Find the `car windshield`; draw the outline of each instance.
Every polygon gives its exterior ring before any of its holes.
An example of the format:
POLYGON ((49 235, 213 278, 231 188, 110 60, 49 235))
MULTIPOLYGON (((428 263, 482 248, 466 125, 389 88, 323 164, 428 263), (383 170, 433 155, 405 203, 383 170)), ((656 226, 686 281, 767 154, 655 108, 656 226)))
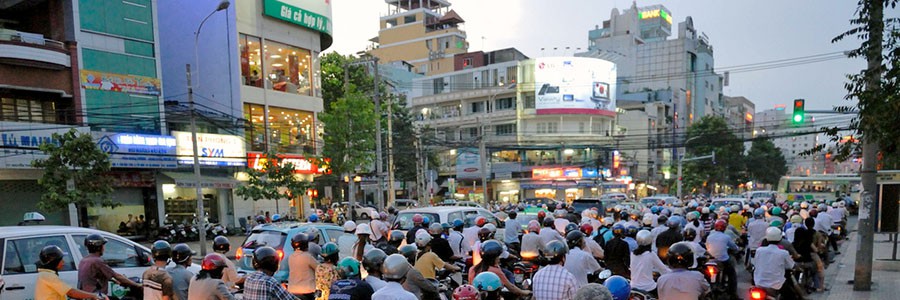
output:
POLYGON ((253 249, 264 246, 268 246, 277 249, 281 249, 283 243, 286 237, 286 234, 276 231, 256 231, 251 234, 244 243, 242 247, 244 248, 253 249))
POLYGON ((714 201, 713 204, 714 205, 718 207, 735 205, 739 206, 743 206, 743 204, 741 201, 735 200, 721 200, 719 201, 714 201))
POLYGON ((652 206, 657 204, 660 199, 658 198, 645 198, 640 200, 641 204, 648 205, 652 206))
POLYGON ((419 214, 430 219, 432 223, 437 222, 441 222, 437 214, 431 213, 424 213, 418 212, 420 213, 410 212, 402 212, 398 214, 398 215, 393 228, 403 230, 409 230, 413 225, 412 218, 415 214, 419 214))

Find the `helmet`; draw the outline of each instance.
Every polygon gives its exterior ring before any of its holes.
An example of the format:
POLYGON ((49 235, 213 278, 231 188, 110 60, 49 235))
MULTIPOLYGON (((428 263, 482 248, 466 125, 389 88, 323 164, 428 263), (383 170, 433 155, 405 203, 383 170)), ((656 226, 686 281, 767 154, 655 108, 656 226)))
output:
POLYGON ((475 218, 475 222, 476 226, 481 227, 483 227, 487 221, 487 219, 481 216, 479 216, 475 218))
POLYGON ((390 243, 398 243, 405 239, 405 237, 403 233, 399 231, 395 230, 391 230, 393 231, 390 231, 389 237, 388 239, 390 243))
POLYGON ((638 228, 634 226, 630 226, 626 227, 626 236, 634 237, 637 233, 638 232, 638 228))
POLYGON ((818 211, 814 209, 813 209, 808 212, 809 217, 816 218, 818 214, 818 211))
POLYGON ((651 209, 651 213, 656 214, 658 214, 660 210, 660 207, 658 206, 652 206, 651 209))
POLYGON ((422 222, 423 226, 427 226, 426 227, 431 223, 431 219, 427 216, 423 216, 422 222))
POLYGON ((501 280, 497 275, 492 272, 487 271, 477 274, 473 280, 472 284, 480 291, 489 292, 493 292, 499 290, 502 286, 501 280))
POLYGON ((704 214, 709 214, 710 212, 710 208, 708 207, 703 207, 701 213, 704 214))
POLYGON ((775 227, 768 227, 765 233, 765 237, 766 241, 773 242, 777 242, 781 240, 782 238, 782 232, 779 228, 775 227))
POLYGON ((631 290, 630 284, 628 280, 623 277, 618 275, 615 275, 610 277, 604 281, 604 285, 610 292, 613 296, 613 300, 625 300, 629 297, 631 290))
POLYGON ((762 218, 765 214, 765 209, 761 208, 756 208, 758 209, 755 209, 753 214, 755 218, 762 218))
POLYGON ((783 226, 784 225, 782 221, 781 220, 776 218, 777 219, 775 219, 771 221, 769 226, 772 227, 779 228, 783 226))
POLYGON ((201 265, 201 269, 209 271, 223 268, 227 266, 224 258, 219 254, 214 253, 210 253, 205 256, 202 261, 201 265))
POLYGON ((530 220, 527 226, 527 230, 530 232, 539 233, 540 229, 540 224, 536 221, 538 220, 530 220))
POLYGON ((461 219, 454 219, 452 224, 453 226, 453 228, 455 228, 459 230, 461 230, 462 226, 463 228, 465 224, 461 219))
POLYGON ((415 245, 411 245, 407 244, 408 245, 401 246, 398 250, 398 252, 408 259, 415 259, 417 255, 418 251, 417 247, 415 245))
POLYGON ((440 224, 441 228, 441 232, 445 231, 443 230, 448 230, 454 227, 450 224, 445 222, 440 224))
POLYGON ((730 208, 731 212, 735 213, 739 212, 740 208, 741 210, 740 206, 736 205, 732 205, 730 208))
POLYGON ((372 234, 371 227, 368 225, 370 224, 360 224, 356 226, 355 234, 358 235, 370 235, 372 234))
POLYGON ((695 240, 697 235, 697 231, 693 228, 688 228, 684 230, 683 235, 685 240, 687 241, 691 241, 695 240))
POLYGON ((452 296, 453 300, 479 300, 480 296, 478 290, 474 286, 466 284, 458 287, 453 291, 452 296))
POLYGON ((685 216, 688 221, 692 221, 697 219, 699 217, 700 213, 695 211, 694 211, 687 213, 686 216, 685 216))
POLYGON ((554 219, 551 217, 545 217, 542 222, 544 227, 552 227, 554 224, 554 219))
POLYGON ((845 206, 845 202, 843 201, 837 201, 839 209, 840 208, 846 207, 845 206))
POLYGON ((686 269, 690 267, 694 264, 694 256, 693 251, 690 245, 686 242, 677 242, 669 247, 666 259, 668 265, 672 268, 684 268, 686 269))
POLYGON ((802 201, 800 205, 802 209, 807 209, 809 207, 809 203, 805 201, 802 201))
POLYGON ((321 247, 321 251, 320 255, 324 258, 325 257, 329 257, 329 256, 338 254, 339 250, 338 246, 335 243, 329 242, 327 243, 321 247))
POLYGON ((273 214, 271 218, 272 222, 274 222, 279 221, 281 217, 280 214, 273 214))
POLYGON ((356 278, 360 276, 360 262, 352 257, 345 257, 338 262, 337 267, 340 271, 341 277, 345 279, 352 278, 356 278))
POLYGON ((192 251, 190 247, 183 243, 181 243, 174 246, 172 250, 172 260, 177 264, 182 264, 189 261, 192 255, 192 251))
POLYGON ((593 225, 592 227, 590 223, 585 223, 580 226, 580 231, 586 235, 591 235, 593 231, 593 225))
POLYGON ((172 252, 172 248, 170 244, 166 241, 162 240, 158 240, 152 245, 151 250, 151 254, 154 260, 161 261, 166 261, 171 258, 172 252))
POLYGON ((417 247, 422 248, 423 248, 429 245, 432 240, 432 236, 424 232, 421 232, 415 235, 415 243, 417 247))
POLYGON ((355 222, 351 220, 352 221, 346 221, 342 226, 345 232, 353 232, 355 231, 357 226, 355 222))
POLYGON ((382 266, 384 262, 387 257, 386 253, 382 250, 377 248, 374 248, 364 253, 362 263, 366 270, 370 272, 374 270, 380 271, 382 266))
POLYGON ((617 224, 612 227, 612 231, 615 236, 623 236, 625 233, 625 228, 624 226, 620 224, 617 224))
POLYGON ((772 209, 772 214, 775 215, 781 215, 782 213, 782 208, 780 207, 776 207, 772 209))
POLYGON ((602 223, 605 226, 609 226, 613 225, 613 221, 612 218, 606 217, 607 218, 603 218, 602 223))
POLYGON ((389 214, 393 214, 397 211, 396 210, 393 206, 389 206, 388 209, 387 208, 389 214))
POLYGON ((567 245, 571 249, 577 248, 581 248, 585 235, 579 231, 578 230, 574 230, 569 232, 566 236, 567 245))
POLYGON ((221 236, 217 236, 214 238, 213 245, 213 249, 215 252, 226 253, 231 250, 230 249, 230 242, 227 237, 221 236))
POLYGON ((90 253, 99 252, 103 245, 107 244, 107 240, 98 234, 90 234, 85 238, 84 243, 90 253))
POLYGON ((831 206, 834 208, 837 208, 838 207, 838 203, 840 202, 836 201, 833 201, 835 202, 832 202, 831 206))
POLYGON ((255 219, 258 225, 259 224, 265 224, 266 222, 266 220, 264 216, 260 215, 258 215, 255 219))
POLYGON ((495 225, 492 223, 487 223, 482 227, 488 229, 491 233, 492 234, 496 233, 497 229, 496 225, 495 225))
POLYGON ((423 221, 424 217, 420 214, 415 214, 412 218, 412 222, 415 224, 419 224, 423 223, 424 219, 423 221))
POLYGON ((728 223, 724 220, 720 219, 714 223, 714 230, 719 231, 724 231, 727 227, 728 223))
POLYGON ((498 241, 494 240, 490 240, 485 242, 481 246, 481 253, 482 257, 489 256, 495 257, 499 257, 503 252, 503 247, 498 241))
POLYGON ((274 273, 278 268, 280 259, 275 249, 271 247, 267 246, 263 246, 256 249, 253 253, 253 265, 254 269, 260 270, 260 269, 274 273))
POLYGON ((318 215, 314 214, 313 214, 308 217, 308 222, 314 223, 319 221, 318 215))
POLYGON ((308 235, 309 239, 309 241, 314 242, 318 241, 319 235, 319 231, 318 229, 314 227, 310 227, 310 228, 306 230, 306 234, 308 235))
POLYGON ((802 217, 798 214, 794 214, 796 215, 791 216, 790 221, 792 223, 798 224, 803 222, 803 221, 802 217))
POLYGON ((387 220, 388 216, 388 214, 382 211, 383 212, 379 212, 379 216, 378 214, 379 219, 383 220, 387 220))
POLYGON ((648 213, 644 215, 642 219, 642 224, 646 226, 648 226, 652 225, 652 223, 653 219, 652 214, 648 213))
POLYGON ((566 256, 569 250, 567 246, 561 242, 557 240, 549 241, 546 245, 543 253, 545 258, 552 260, 560 259, 562 257, 566 256))
POLYGON ((485 240, 490 239, 490 236, 491 232, 489 229, 485 228, 481 228, 478 232, 478 236, 480 240, 485 240))
POLYGON ((63 251, 56 245, 49 245, 42 248, 40 252, 39 257, 40 263, 42 268, 57 270, 60 261, 63 259, 64 255, 63 251))
POLYGON ((667 219, 666 226, 673 229, 677 228, 681 226, 680 218, 674 216, 671 218, 667 219))
POLYGON ((565 232, 568 233, 573 231, 577 231, 579 226, 574 223, 570 223, 565 226, 565 232))
POLYGON ((653 237, 650 231, 644 230, 640 230, 637 234, 636 239, 637 243, 642 246, 649 245, 653 242, 653 237))
POLYGON ((546 213, 542 210, 537 213, 537 219, 540 220, 544 220, 542 219, 546 218, 546 213))
POLYGON ((621 220, 627 220, 630 216, 628 212, 624 210, 621 210, 619 214, 621 220))
POLYGON ((294 235, 291 240, 291 245, 295 250, 304 251, 308 251, 309 242, 309 238, 307 234, 303 233, 299 233, 295 235, 294 235))
POLYGON ((403 255, 397 254, 393 254, 385 258, 382 268, 382 271, 384 279, 389 280, 400 280, 405 278, 410 268, 410 265, 407 260, 403 255))

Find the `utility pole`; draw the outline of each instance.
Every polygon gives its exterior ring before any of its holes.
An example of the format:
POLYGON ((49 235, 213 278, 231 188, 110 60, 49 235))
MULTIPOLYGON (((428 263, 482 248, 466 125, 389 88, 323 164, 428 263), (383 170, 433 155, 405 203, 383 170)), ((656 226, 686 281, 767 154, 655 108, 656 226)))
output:
POLYGON ((420 133, 416 129, 416 137, 414 141, 415 154, 416 162, 416 193, 418 197, 420 207, 424 207, 425 203, 423 197, 422 184, 421 184, 423 176, 422 172, 423 168, 422 167, 421 150, 420 150, 422 146, 420 133))
MULTIPOLYGON (((862 202, 859 208, 858 231, 859 239, 856 251, 853 289, 857 291, 871 291, 873 256, 874 230, 872 215, 874 208, 874 199, 877 186, 876 180, 878 145, 869 135, 864 135, 863 140, 863 165, 860 173, 863 190, 861 197, 862 202)), ((866 82, 866 90, 871 94, 879 94, 880 90, 883 43, 884 18, 883 14, 884 0, 868 0, 868 7, 869 17, 867 21, 868 33, 868 46, 866 50, 867 63, 866 82)), ((868 122, 868 117, 860 112, 861 124, 864 129, 870 129, 865 126, 868 122)))
POLYGON ((482 182, 483 194, 483 206, 488 207, 489 200, 488 181, 487 177, 488 177, 489 172, 487 164, 487 161, 490 157, 486 150, 486 140, 487 136, 486 127, 482 119, 481 130, 480 153, 482 182))
POLYGON ((377 190, 376 203, 380 210, 385 210, 384 191, 384 183, 383 164, 382 145, 381 106, 379 85, 380 81, 378 67, 378 60, 377 56, 372 58, 374 74, 374 87, 373 96, 375 104, 376 126, 376 176, 378 185, 377 190))
POLYGON ((201 183, 202 182, 200 170, 196 121, 193 97, 193 90, 191 78, 191 68, 190 64, 186 64, 186 73, 188 96, 190 115, 190 124, 192 140, 193 154, 193 170, 196 182, 195 186, 196 188, 197 214, 199 230, 198 228, 200 244, 201 255, 206 255, 206 233, 204 229, 205 218, 206 216, 204 207, 201 183))
POLYGON ((387 133, 388 161, 388 168, 387 172, 388 178, 388 192, 387 205, 393 205, 396 195, 394 187, 394 168, 393 153, 392 134, 393 136, 392 125, 393 114, 392 107, 393 97, 388 97, 387 100, 388 117, 387 120, 387 133))

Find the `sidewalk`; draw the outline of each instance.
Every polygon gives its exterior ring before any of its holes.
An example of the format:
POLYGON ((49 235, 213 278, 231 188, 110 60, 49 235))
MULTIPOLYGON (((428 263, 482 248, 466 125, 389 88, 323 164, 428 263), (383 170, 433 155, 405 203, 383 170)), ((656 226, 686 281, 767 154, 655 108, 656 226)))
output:
POLYGON ((858 240, 856 228, 857 224, 854 217, 849 225, 853 231, 848 235, 849 239, 842 244, 840 248, 842 254, 837 257, 835 262, 826 270, 825 280, 827 285, 832 290, 821 294, 813 294, 811 299, 834 300, 861 299, 900 299, 900 261, 889 261, 892 254, 893 243, 888 241, 888 234, 876 234, 875 239, 873 253, 874 260, 873 264, 872 277, 873 282, 871 291, 854 291, 852 283, 847 283, 853 281, 858 240))

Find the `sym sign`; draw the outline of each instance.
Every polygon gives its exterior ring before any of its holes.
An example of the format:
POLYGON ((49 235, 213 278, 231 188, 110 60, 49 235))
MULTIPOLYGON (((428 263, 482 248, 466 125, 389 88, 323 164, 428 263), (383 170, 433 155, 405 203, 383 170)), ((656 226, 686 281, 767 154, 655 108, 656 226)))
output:
POLYGON ((536 102, 536 114, 581 114, 615 116, 616 103, 615 98, 616 64, 605 60, 580 57, 545 57, 535 59, 534 73, 536 102))
MULTIPOLYGON (((199 161, 201 165, 221 166, 244 166, 246 163, 245 159, 246 155, 244 142, 241 137, 230 135, 226 135, 202 133, 197 133, 199 157, 199 161)), ((172 131, 176 141, 176 154, 178 158, 178 164, 193 165, 193 146, 191 132, 172 131)))
MULTIPOLYGON (((295 174, 328 174, 330 173, 325 166, 319 166, 312 161, 300 155, 280 154, 278 156, 279 164, 282 165, 289 163, 293 164, 295 174)), ((264 153, 252 152, 247 154, 247 167, 262 171, 268 158, 264 153)))

